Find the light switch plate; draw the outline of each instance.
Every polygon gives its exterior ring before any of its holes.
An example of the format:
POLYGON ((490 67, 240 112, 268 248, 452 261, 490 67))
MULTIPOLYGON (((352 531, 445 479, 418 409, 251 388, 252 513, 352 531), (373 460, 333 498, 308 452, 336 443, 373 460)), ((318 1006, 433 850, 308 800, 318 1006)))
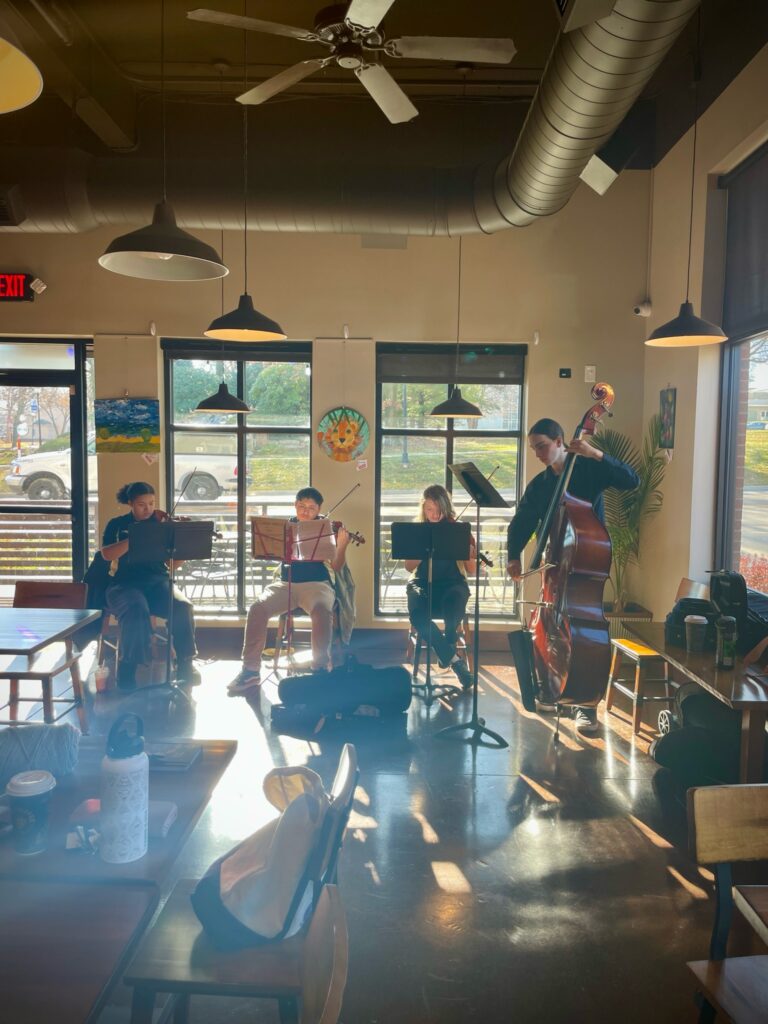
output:
POLYGON ((596 367, 593 365, 585 365, 584 372, 584 381, 590 383, 594 383, 596 380, 596 367))

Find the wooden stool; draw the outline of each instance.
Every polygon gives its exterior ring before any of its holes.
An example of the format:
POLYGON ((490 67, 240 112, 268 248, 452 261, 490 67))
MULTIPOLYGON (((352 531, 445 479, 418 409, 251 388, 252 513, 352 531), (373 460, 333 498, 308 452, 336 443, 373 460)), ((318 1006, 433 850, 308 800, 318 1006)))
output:
MULTIPOLYGON (((418 677, 422 652, 424 645, 425 637, 410 625, 406 653, 406 661, 412 661, 412 677, 415 682, 418 677)), ((468 640, 469 634, 469 617, 465 615, 463 621, 458 625, 457 632, 456 653, 464 659, 470 672, 472 671, 472 655, 468 640)))
POLYGON ((606 711, 610 711, 613 704, 615 688, 629 697, 633 704, 633 732, 637 734, 640 728, 643 704, 648 701, 656 702, 660 701, 669 703, 673 698, 670 693, 670 686, 667 661, 656 651, 640 643, 625 639, 611 639, 612 657, 606 693, 606 711), (617 677, 617 673, 624 658, 635 664, 634 686, 628 685, 630 680, 617 677), (645 685, 650 682, 663 682, 665 687, 665 696, 645 696, 645 685), (663 675, 649 678, 649 670, 661 667, 663 675))

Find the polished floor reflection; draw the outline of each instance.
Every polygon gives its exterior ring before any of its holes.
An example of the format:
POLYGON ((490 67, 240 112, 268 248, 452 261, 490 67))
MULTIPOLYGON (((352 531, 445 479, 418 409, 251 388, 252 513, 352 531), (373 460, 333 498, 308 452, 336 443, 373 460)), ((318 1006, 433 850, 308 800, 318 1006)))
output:
MULTIPOLYGON (((352 740, 358 749, 362 777, 341 862, 340 883, 350 928, 350 971, 341 1019, 348 1024, 453 1024, 457 1022, 676 1022, 696 1019, 685 961, 706 955, 712 910, 711 876, 692 865, 685 853, 685 813, 677 799, 660 799, 655 767, 646 754, 651 728, 632 741, 628 715, 620 702, 595 736, 580 737, 569 720, 561 724, 561 745, 554 747, 554 718, 527 714, 521 706, 507 655, 490 651, 481 660, 480 713, 511 745, 504 751, 433 739, 436 730, 470 717, 469 696, 427 707, 418 699, 398 722, 362 721, 324 730, 311 741, 271 733, 268 705, 276 699, 276 686, 267 683, 253 704, 224 692, 237 662, 213 661, 204 666, 203 684, 191 691, 193 704, 171 703, 160 692, 98 695, 92 710, 95 731, 104 731, 118 710, 136 710, 144 716, 148 734, 237 738, 240 749, 182 856, 177 876, 197 876, 219 855, 274 814, 261 793, 262 775, 273 765, 307 763, 330 782, 342 742, 352 740)), ((192 1002, 192 1023, 278 1020, 274 1006, 206 998, 192 1002)), ((388 665, 402 655, 395 649, 359 652, 361 659, 388 665)), ((105 1010, 104 1021, 125 1020, 126 1005, 105 1010)))

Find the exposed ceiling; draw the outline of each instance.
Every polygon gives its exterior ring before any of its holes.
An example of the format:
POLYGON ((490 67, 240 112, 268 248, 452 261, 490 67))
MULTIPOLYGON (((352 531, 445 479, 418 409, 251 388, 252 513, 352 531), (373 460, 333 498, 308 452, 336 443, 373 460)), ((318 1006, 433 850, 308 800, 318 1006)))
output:
MULTIPOLYGON (((408 205, 402 190, 425 197, 435 174, 467 178, 479 166, 495 164, 512 152, 560 29, 556 0, 442 0, 432 3, 397 0, 383 22, 388 37, 417 35, 512 37, 518 51, 509 66, 457 66, 450 62, 383 58, 383 62, 420 112, 407 124, 390 125, 351 72, 332 65, 248 113, 253 227, 301 230, 366 230, 343 220, 313 228, 306 208, 292 229, 277 221, 260 196, 297 194, 322 177, 336 175, 352 190, 357 174, 376 172, 381 193, 408 205)), ((0 186, 17 186, 28 215, 20 230, 79 230, 100 222, 142 222, 161 190, 160 0, 133 0, 127 5, 108 0, 0 0, 0 24, 7 22, 44 73, 43 97, 26 109, 0 118, 0 186), (92 214, 94 195, 120 194, 92 214), (56 192, 66 193, 69 209, 58 214, 56 192)), ((242 106, 234 102, 246 79, 250 86, 323 51, 295 39, 247 32, 247 76, 243 61, 244 32, 188 20, 185 12, 201 3, 222 10, 311 29, 321 2, 310 0, 164 0, 164 62, 168 194, 185 224, 237 226, 241 175, 242 106)), ((649 166, 660 158, 693 121, 691 54, 697 25, 692 17, 612 139, 624 165, 649 166)), ((702 79, 698 107, 704 109, 768 39, 768 6, 761 0, 704 0, 701 6, 702 79)), ((408 232, 411 219, 398 211, 387 229, 381 209, 368 228, 408 232)))

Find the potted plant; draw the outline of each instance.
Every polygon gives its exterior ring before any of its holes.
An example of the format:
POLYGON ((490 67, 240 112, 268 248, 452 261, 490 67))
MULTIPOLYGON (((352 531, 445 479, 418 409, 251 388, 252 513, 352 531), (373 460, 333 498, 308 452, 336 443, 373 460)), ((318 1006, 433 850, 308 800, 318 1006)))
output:
MULTIPOLYGON (((629 564, 639 562, 641 527, 660 511, 663 501, 663 494, 660 489, 668 461, 667 452, 660 447, 661 420, 657 414, 650 419, 641 452, 626 435, 609 428, 594 437, 594 444, 604 452, 633 467, 640 479, 639 487, 631 491, 621 491, 611 488, 604 493, 605 513, 605 524, 612 543, 613 553, 611 576, 614 600, 606 609, 608 617, 616 620, 616 627, 622 618, 652 619, 652 612, 627 600, 626 587, 626 576, 629 564)), ((612 623, 611 635, 615 635, 612 623)))

